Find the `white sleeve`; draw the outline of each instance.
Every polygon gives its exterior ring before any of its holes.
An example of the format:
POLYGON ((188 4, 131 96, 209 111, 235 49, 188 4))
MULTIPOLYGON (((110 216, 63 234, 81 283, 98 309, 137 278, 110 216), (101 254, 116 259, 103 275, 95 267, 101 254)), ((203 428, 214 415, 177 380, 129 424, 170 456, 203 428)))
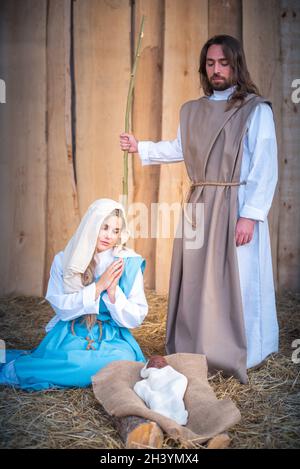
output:
POLYGON ((73 273, 63 276, 63 286, 65 293, 69 293, 78 292, 81 288, 82 290, 83 286, 80 273, 73 273))
POLYGON ((63 276, 57 258, 55 258, 50 271, 50 277, 46 296, 46 300, 50 303, 60 320, 65 321, 72 320, 86 314, 98 314, 99 310, 99 305, 100 295, 95 301, 96 286, 94 282, 86 287, 81 288, 78 292, 72 293, 65 293, 63 287, 63 276))
POLYGON ((141 160, 142 165, 148 165, 166 163, 174 163, 183 161, 183 154, 182 150, 181 137, 180 127, 179 125, 176 139, 171 141, 161 141, 157 142, 147 141, 140 141, 138 144, 138 150, 141 160))
POLYGON ((244 203, 239 216, 260 221, 265 221, 272 202, 278 178, 277 146, 273 114, 270 106, 264 103, 257 106, 251 119, 248 131, 248 148, 251 156, 250 169, 246 182, 244 203))
POLYGON ((102 297, 113 319, 120 327, 133 328, 137 327, 142 323, 148 312, 148 306, 144 291, 143 280, 143 275, 140 269, 136 276, 136 277, 128 298, 126 296, 119 286, 116 287, 115 303, 110 302, 107 292, 102 297))

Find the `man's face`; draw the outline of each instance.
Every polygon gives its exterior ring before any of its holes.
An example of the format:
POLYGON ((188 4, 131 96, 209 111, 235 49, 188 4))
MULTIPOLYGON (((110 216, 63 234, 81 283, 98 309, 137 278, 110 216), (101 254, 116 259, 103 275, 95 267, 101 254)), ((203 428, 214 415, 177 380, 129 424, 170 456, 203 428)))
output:
POLYGON ((232 69, 230 65, 223 52, 221 45, 211 45, 208 49, 206 57, 206 71, 208 79, 211 85, 214 90, 221 91, 225 90, 233 85, 232 79, 233 73, 232 69))

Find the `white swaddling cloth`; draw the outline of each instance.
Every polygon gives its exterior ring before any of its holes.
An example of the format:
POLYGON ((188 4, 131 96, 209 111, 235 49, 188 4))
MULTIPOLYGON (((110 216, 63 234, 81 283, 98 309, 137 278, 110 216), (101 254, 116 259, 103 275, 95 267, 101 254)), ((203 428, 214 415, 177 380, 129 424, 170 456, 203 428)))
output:
POLYGON ((140 373, 141 377, 146 379, 137 382, 133 388, 136 393, 145 403, 150 409, 176 421, 179 425, 186 425, 188 418, 188 413, 185 407, 183 399, 187 386, 188 382, 187 378, 182 374, 178 372, 172 367, 168 365, 161 368, 148 367, 145 364, 140 373))

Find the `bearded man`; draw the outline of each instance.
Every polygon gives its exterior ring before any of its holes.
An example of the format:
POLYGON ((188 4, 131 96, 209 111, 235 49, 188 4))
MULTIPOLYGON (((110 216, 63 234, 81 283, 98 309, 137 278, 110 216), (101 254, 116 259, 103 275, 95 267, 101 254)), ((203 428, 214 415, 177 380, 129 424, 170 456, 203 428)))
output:
MULTIPOLYGON (((233 375, 244 383, 248 382, 246 369, 260 364, 269 354, 278 350, 278 334, 269 232, 267 217, 273 198, 277 181, 277 148, 274 122, 271 104, 260 95, 248 72, 244 52, 239 40, 227 35, 218 35, 207 41, 201 50, 199 73, 204 96, 199 99, 185 103, 180 110, 180 124, 176 140, 156 142, 139 141, 131 134, 123 133, 120 137, 121 148, 130 152, 138 152, 143 165, 184 161, 191 183, 187 201, 191 206, 204 205, 204 220, 195 226, 204 232, 203 246, 197 249, 187 248, 185 236, 174 240, 170 282, 167 327, 167 353, 187 352, 205 354, 211 371, 222 370, 228 375, 233 375)), ((188 218, 183 211, 182 218, 188 218)))

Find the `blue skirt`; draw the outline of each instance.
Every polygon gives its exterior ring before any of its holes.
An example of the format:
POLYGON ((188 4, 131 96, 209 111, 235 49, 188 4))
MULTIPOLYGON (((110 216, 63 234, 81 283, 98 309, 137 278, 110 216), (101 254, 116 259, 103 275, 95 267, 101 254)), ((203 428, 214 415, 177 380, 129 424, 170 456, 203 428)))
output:
POLYGON ((54 388, 77 387, 85 387, 90 385, 92 376, 111 362, 118 360, 125 360, 142 362, 146 361, 138 344, 128 329, 118 326, 111 318, 95 324, 90 332, 80 317, 77 321, 58 322, 54 327, 45 337, 37 348, 27 354, 21 351, 7 351, 7 361, 14 360, 14 367, 19 387, 28 390, 41 390, 54 388))

